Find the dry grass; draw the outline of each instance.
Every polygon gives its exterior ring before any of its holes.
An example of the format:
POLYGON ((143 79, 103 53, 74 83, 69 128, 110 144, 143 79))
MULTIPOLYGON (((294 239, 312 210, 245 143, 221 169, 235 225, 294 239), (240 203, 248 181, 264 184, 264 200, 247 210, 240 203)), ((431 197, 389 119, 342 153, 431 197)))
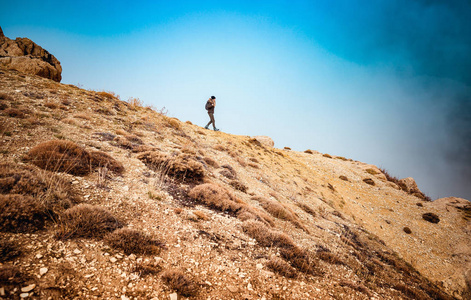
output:
POLYGON ((340 174, 339 179, 346 181, 349 181, 347 177, 343 175, 341 175, 340 174))
POLYGON ((10 117, 19 118, 24 118, 25 116, 24 112, 16 108, 8 108, 4 110, 4 114, 10 117))
POLYGON ((158 240, 154 239, 148 235, 140 231, 128 228, 121 228, 107 234, 104 238, 105 242, 113 248, 123 251, 126 255, 134 254, 153 255, 157 255, 164 243, 158 240))
POLYGON ((312 150, 308 149, 303 152, 309 154, 314 154, 314 152, 312 150))
POLYGON ((171 156, 157 151, 147 151, 138 155, 137 158, 142 161, 151 169, 155 171, 160 171, 165 170, 168 175, 180 181, 201 182, 204 178, 205 174, 203 165, 192 156, 185 154, 180 154, 175 156, 171 156))
POLYGON ((242 183, 237 180, 231 180, 229 183, 233 188, 240 191, 244 193, 247 193, 248 187, 242 183))
POLYGON ((133 108, 142 107, 144 106, 144 102, 138 98, 136 98, 130 97, 127 101, 128 104, 133 108))
POLYGON ((119 96, 115 94, 116 93, 110 91, 106 92, 107 91, 102 91, 100 92, 96 92, 97 95, 104 98, 111 99, 115 99, 113 98, 119 99, 119 96))
POLYGON ((293 211, 288 207, 284 205, 277 201, 272 200, 261 197, 252 197, 253 200, 257 200, 264 209, 274 217, 279 219, 288 221, 297 227, 307 231, 307 229, 302 225, 297 217, 293 211))
POLYGON ((177 119, 176 118, 172 118, 164 117, 165 123, 166 126, 177 130, 181 130, 182 128, 181 122, 177 119))
POLYGON ((327 154, 323 154, 323 157, 329 158, 333 158, 331 155, 327 154))
POLYGON ((18 244, 18 243, 11 240, 9 240, 5 237, 0 237, 0 263, 2 263, 13 259, 18 257, 22 255, 22 250, 18 244))
POLYGON ((293 247, 289 248, 284 248, 280 249, 280 253, 283 258, 289 262, 290 262, 291 266, 295 268, 299 271, 306 274, 313 275, 321 275, 322 273, 318 267, 317 258, 312 254, 306 250, 301 249, 297 247, 293 247))
POLYGON ((271 230, 264 224, 256 220, 248 220, 243 223, 242 227, 244 232, 248 235, 256 240, 261 246, 268 247, 277 247, 290 249, 293 248, 297 248, 294 242, 287 234, 280 232, 271 230))
POLYGON ((375 170, 371 168, 369 168, 365 170, 368 174, 375 175, 379 174, 380 173, 375 170))
POLYGON ((12 96, 3 92, 0 92, 0 100, 14 101, 12 100, 14 100, 12 96))
POLYGON ((25 274, 20 270, 18 266, 14 266, 4 265, 5 266, 0 266, 0 283, 3 285, 15 285, 24 283, 24 282, 29 280, 29 276, 25 274))
POLYGON ((297 274, 296 269, 294 268, 288 263, 284 260, 278 257, 274 256, 272 256, 267 263, 267 267, 274 272, 288 278, 295 278, 297 274))
POLYGON ((210 218, 207 214, 202 211, 197 210, 192 212, 198 219, 206 221, 210 220, 210 218))
POLYGON ((162 281, 171 289, 176 291, 180 294, 186 297, 191 297, 196 295, 198 291, 198 285, 188 276, 184 272, 180 270, 175 269, 171 269, 163 272, 161 276, 162 281))
POLYGON ((410 228, 408 227, 404 227, 403 230, 406 234, 411 234, 412 232, 410 228))
POLYGON ((14 194, 7 195, 0 195, 0 231, 9 232, 33 232, 44 228, 47 216, 40 201, 30 196, 14 194))
POLYGON ((329 251, 317 251, 317 257, 322 260, 331 264, 342 265, 346 265, 346 263, 337 255, 329 251))
POLYGON ((59 228, 55 236, 60 239, 79 238, 79 237, 92 238, 101 238, 106 234, 122 227, 124 225, 118 220, 107 210, 101 207, 88 204, 81 204, 65 211, 60 219, 59 228))
POLYGON ((364 180, 363 178, 363 182, 364 182, 370 185, 375 186, 375 183, 373 179, 369 178, 365 178, 364 180))
POLYGON ((73 117, 76 118, 82 119, 90 121, 91 119, 90 115, 85 113, 76 113, 78 114, 74 114, 73 117))
POLYGON ((219 164, 213 159, 209 157, 204 157, 203 159, 206 164, 214 168, 219 168, 219 164))
POLYGON ((124 172, 124 168, 122 164, 107 154, 103 152, 99 151, 91 151, 90 154, 91 167, 94 169, 106 168, 107 169, 118 174, 122 174, 124 172))
POLYGON ((125 149, 133 149, 134 147, 133 143, 124 137, 122 136, 116 136, 113 141, 115 142, 118 147, 125 149))
POLYGON ((140 276, 155 275, 159 274, 162 270, 162 268, 159 264, 153 263, 137 263, 135 267, 132 270, 133 273, 138 273, 139 275, 140 276))
POLYGON ((300 202, 296 202, 296 205, 306 212, 307 213, 314 217, 318 216, 314 209, 310 206, 304 203, 300 202))
POLYGON ((26 160, 30 161, 37 166, 43 169, 58 172, 63 172, 75 175, 86 175, 91 171, 90 164, 90 154, 81 147, 71 141, 57 140, 53 140, 51 141, 43 142, 30 150, 25 158, 26 160))
POLYGON ((57 109, 59 106, 56 102, 48 101, 44 103, 44 106, 51 109, 57 109))

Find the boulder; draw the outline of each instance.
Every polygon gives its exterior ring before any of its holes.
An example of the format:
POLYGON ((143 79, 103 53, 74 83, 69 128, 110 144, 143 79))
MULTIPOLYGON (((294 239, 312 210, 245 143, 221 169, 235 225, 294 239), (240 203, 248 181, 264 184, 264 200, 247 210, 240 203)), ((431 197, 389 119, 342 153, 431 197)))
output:
POLYGON ((61 76, 62 68, 59 61, 51 54, 46 50, 27 38, 16 38, 16 40, 12 40, 5 36, 0 26, 0 67, 16 70, 27 74, 40 76, 46 78, 59 82, 61 81, 61 76))
POLYGON ((408 177, 399 180, 399 184, 403 190, 410 194, 418 193, 422 193, 419 189, 415 181, 412 177, 408 177))
POLYGON ((261 144, 266 147, 271 148, 275 147, 274 146, 274 142, 270 137, 266 136, 254 136, 253 139, 257 140, 261 144))

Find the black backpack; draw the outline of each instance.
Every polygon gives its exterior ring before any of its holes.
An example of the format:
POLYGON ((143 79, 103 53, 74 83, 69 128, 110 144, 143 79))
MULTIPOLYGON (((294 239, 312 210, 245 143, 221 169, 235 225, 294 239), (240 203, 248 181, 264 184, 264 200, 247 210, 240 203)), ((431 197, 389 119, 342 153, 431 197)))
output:
POLYGON ((210 110, 213 106, 212 102, 209 100, 206 102, 205 108, 206 110, 210 110))

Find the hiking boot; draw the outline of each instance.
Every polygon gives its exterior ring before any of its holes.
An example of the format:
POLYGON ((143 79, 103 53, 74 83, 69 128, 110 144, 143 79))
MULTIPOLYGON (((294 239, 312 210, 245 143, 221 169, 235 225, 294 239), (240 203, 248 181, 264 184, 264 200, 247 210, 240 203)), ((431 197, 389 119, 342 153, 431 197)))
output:
POLYGON ((207 129, 210 127, 206 126, 203 128, 207 129))
POLYGON ((221 131, 219 129, 215 128, 214 127, 214 131, 221 131))

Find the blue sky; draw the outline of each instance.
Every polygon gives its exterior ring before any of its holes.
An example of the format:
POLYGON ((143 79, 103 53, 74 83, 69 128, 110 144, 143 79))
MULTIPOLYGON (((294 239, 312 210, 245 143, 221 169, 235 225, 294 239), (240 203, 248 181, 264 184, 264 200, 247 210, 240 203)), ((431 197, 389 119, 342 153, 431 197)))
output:
POLYGON ((312 149, 378 165, 398 177, 414 177, 422 190, 433 198, 456 196, 471 199, 471 108, 471 5, 465 1, 450 0, 382 1, 339 0, 335 1, 134 1, 24 1, 20 3, 1 1, 0 22, 6 37, 28 37, 60 59, 63 69, 63 83, 77 84, 87 89, 115 91, 124 100, 134 96, 157 108, 165 107, 171 116, 200 125, 207 124, 208 117, 203 107, 207 98, 212 95, 217 96, 216 123, 225 132, 244 135, 268 135, 274 139, 276 147, 288 146, 297 151, 312 149))

